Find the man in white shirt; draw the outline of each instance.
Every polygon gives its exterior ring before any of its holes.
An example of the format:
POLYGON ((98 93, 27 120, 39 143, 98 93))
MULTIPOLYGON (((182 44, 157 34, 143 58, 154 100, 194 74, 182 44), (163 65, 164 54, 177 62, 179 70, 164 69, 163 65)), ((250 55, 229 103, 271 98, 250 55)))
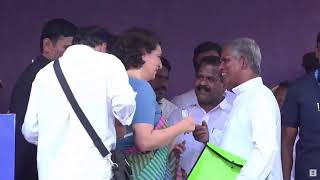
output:
MULTIPOLYGON (((54 71, 53 62, 50 63, 38 73, 33 83, 29 102, 22 130, 23 134, 27 141, 37 145, 37 162, 39 177, 40 180, 66 180, 73 179, 82 180, 92 179, 99 180, 112 178, 110 154, 105 158, 102 157, 98 150, 94 145, 90 137, 80 122, 66 97, 59 83, 54 71)), ((63 73, 79 105, 87 117, 93 127, 109 151, 115 148, 116 138, 116 134, 114 124, 115 117, 124 125, 130 125, 135 109, 135 93, 129 84, 127 74, 125 68, 119 59, 112 55, 104 53, 98 52, 103 46, 99 33, 101 29, 98 27, 92 27, 81 29, 74 38, 73 43, 65 52, 63 56, 59 59, 63 73)))
POLYGON ((264 85, 260 76, 261 53, 258 45, 254 40, 247 38, 239 38, 227 43, 224 47, 222 52, 220 69, 227 89, 232 90, 236 95, 233 104, 233 108, 230 113, 230 117, 221 143, 221 147, 226 150, 245 159, 246 162, 239 175, 236 180, 282 180, 282 175, 280 149, 280 114, 277 102, 271 91, 264 85))
POLYGON ((220 58, 216 56, 208 56, 203 58, 196 69, 195 91, 198 103, 195 104, 182 109, 177 110, 173 112, 169 119, 170 124, 175 124, 184 116, 191 115, 195 119, 197 126, 193 134, 183 134, 177 137, 177 143, 185 142, 186 151, 182 153, 180 163, 181 167, 189 174, 203 148, 205 143, 209 142, 219 146, 225 127, 228 116, 231 109, 231 105, 224 97, 225 88, 219 70, 220 58))
POLYGON ((177 109, 177 106, 165 98, 167 93, 167 90, 169 82, 169 74, 171 70, 171 66, 169 62, 166 58, 162 57, 161 58, 162 68, 158 70, 154 80, 149 81, 156 95, 156 99, 159 104, 161 109, 162 115, 165 119, 168 119, 170 114, 175 110, 177 109))
MULTIPOLYGON (((208 56, 219 56, 220 58, 221 53, 221 49, 222 49, 220 45, 216 43, 208 41, 207 41, 199 44, 194 50, 193 60, 194 70, 196 70, 196 67, 199 63, 202 58, 208 56)), ((182 108, 188 107, 188 106, 192 105, 197 104, 197 99, 194 88, 180 95, 176 96, 172 99, 172 103, 174 103, 177 107, 182 108)))

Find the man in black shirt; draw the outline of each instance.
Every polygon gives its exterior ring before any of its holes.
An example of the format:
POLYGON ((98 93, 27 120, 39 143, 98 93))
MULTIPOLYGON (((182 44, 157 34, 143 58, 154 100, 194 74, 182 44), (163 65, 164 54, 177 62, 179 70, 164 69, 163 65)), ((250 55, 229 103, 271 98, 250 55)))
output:
POLYGON ((14 87, 11 95, 11 99, 9 109, 10 113, 16 113, 16 130, 15 135, 16 139, 15 152, 15 180, 33 180, 38 179, 37 171, 36 154, 36 146, 28 143, 24 138, 21 131, 22 126, 27 108, 32 84, 35 78, 37 73, 51 61, 57 59, 62 56, 66 48, 72 44, 72 40, 74 35, 76 34, 77 28, 74 24, 64 19, 52 19, 44 24, 41 35, 40 42, 40 47, 41 53, 23 72, 18 79, 14 87))
MULTIPOLYGON (((281 149, 282 153, 282 165, 284 180, 289 180, 292 167, 293 167, 293 161, 292 157, 294 144, 297 134, 300 135, 296 145, 295 175, 295 179, 299 180, 312 179, 320 179, 320 99, 320 69, 316 69, 316 70, 296 80, 292 83, 289 86, 288 92, 282 110, 283 129, 282 136, 282 145, 281 149)), ((320 32, 317 39, 317 53, 319 56, 320 50, 320 32)))

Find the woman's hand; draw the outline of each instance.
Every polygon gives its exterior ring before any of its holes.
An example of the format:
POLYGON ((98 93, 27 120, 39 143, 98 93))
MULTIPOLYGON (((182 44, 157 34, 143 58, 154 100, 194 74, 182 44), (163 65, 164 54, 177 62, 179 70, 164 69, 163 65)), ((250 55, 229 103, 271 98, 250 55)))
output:
POLYGON ((185 133, 189 133, 194 131, 195 129, 195 125, 196 125, 194 120, 192 116, 188 116, 184 118, 180 121, 178 122, 183 124, 185 129, 185 133))

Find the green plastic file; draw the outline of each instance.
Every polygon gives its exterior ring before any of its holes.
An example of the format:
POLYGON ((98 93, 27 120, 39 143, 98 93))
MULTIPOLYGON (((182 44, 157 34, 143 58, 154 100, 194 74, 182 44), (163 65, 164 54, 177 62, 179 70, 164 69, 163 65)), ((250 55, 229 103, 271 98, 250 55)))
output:
POLYGON ((214 145, 209 143, 204 147, 204 148, 188 177, 188 180, 235 180, 241 169, 246 161, 243 159, 214 145))

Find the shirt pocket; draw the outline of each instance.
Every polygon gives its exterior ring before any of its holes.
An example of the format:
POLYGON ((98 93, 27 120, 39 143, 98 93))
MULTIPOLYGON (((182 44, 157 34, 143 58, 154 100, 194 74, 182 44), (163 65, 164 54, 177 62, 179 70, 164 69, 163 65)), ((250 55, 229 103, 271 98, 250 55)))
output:
POLYGON ((209 142, 215 145, 219 146, 223 137, 223 130, 215 129, 214 128, 212 132, 209 132, 209 142))

